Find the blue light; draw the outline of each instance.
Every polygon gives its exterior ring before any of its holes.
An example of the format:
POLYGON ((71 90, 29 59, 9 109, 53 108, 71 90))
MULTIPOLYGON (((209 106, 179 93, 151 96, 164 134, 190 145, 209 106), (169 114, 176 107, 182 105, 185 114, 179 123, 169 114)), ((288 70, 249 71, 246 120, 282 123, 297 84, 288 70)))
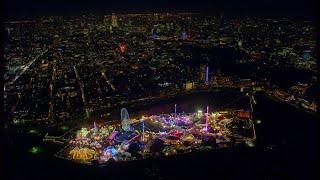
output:
POLYGON ((113 157, 114 156, 119 153, 118 152, 113 146, 108 146, 108 147, 104 149, 105 154, 106 153, 110 153, 113 157))
POLYGON ((209 76, 208 78, 209 74, 209 68, 210 67, 206 66, 206 78, 205 83, 208 84, 209 80, 209 76))

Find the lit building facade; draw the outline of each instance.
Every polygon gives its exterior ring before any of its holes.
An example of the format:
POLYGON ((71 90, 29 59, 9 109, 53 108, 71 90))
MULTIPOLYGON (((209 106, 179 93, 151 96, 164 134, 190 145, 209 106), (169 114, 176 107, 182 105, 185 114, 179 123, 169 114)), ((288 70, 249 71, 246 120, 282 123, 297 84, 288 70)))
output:
POLYGON ((113 27, 118 27, 119 26, 118 21, 118 20, 117 16, 113 13, 111 17, 112 28, 113 27))

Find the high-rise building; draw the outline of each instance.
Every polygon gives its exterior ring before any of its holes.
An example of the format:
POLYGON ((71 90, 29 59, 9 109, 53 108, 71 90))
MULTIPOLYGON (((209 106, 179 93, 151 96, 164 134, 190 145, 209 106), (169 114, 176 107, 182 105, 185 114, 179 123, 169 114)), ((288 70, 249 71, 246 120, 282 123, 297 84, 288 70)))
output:
POLYGON ((205 78, 206 76, 205 80, 205 83, 208 84, 209 82, 209 67, 207 64, 206 69, 205 75, 206 73, 205 78))
POLYGON ((113 12, 111 18, 112 26, 114 27, 118 27, 118 18, 117 17, 113 12))
POLYGON ((200 81, 204 82, 203 81, 207 84, 209 83, 209 66, 207 65, 202 65, 204 64, 200 65, 200 81))

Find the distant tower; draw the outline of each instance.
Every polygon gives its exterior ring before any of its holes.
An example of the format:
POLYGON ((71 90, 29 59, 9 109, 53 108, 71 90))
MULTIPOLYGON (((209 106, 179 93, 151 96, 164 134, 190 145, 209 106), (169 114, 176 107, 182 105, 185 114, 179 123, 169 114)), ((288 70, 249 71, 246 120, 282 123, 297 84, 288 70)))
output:
POLYGON ((208 84, 209 84, 209 67, 207 64, 206 69, 206 76, 205 83, 208 84))
POLYGON ((98 132, 98 128, 95 121, 94 122, 94 133, 97 133, 98 132))
POLYGON ((209 106, 207 106, 206 111, 207 109, 205 116, 206 114, 206 122, 205 131, 209 130, 208 129, 208 125, 209 113, 209 106))
POLYGON ((113 12, 111 18, 112 23, 112 27, 118 27, 118 18, 117 17, 113 12))
POLYGON ((205 82, 207 85, 209 82, 209 66, 207 65, 202 65, 204 64, 200 65, 200 81, 205 82))
POLYGON ((144 141, 145 137, 145 129, 144 120, 144 116, 142 116, 141 120, 140 120, 142 124, 142 141, 144 141))

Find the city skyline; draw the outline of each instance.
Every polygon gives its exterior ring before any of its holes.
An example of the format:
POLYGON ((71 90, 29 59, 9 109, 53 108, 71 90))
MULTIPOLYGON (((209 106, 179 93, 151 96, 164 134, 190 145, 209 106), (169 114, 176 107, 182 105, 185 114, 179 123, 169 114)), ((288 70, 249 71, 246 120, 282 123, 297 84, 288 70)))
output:
POLYGON ((298 0, 291 1, 287 0, 258 1, 252 0, 238 1, 234 0, 220 1, 211 1, 207 0, 193 1, 172 0, 158 1, 141 0, 131 1, 126 0, 114 1, 69 1, 65 2, 61 0, 52 1, 26 0, 16 0, 10 1, 6 0, 4 3, 4 16, 6 20, 24 19, 25 18, 46 16, 51 15, 78 15, 88 13, 108 14, 113 12, 118 13, 136 13, 179 12, 195 12, 215 15, 224 14, 227 16, 262 16, 277 17, 282 16, 315 20, 316 11, 316 1, 312 0, 303 1, 303 3, 298 0))

